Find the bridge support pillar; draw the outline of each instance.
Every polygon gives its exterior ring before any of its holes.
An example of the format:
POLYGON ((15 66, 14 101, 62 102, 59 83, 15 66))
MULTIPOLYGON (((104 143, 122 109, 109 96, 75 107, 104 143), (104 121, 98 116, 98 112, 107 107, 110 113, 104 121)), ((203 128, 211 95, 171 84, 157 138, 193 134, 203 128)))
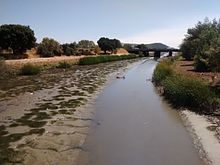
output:
POLYGON ((159 51, 155 51, 154 53, 154 57, 160 58, 161 54, 161 52, 159 51))
POLYGON ((144 51, 144 56, 149 57, 149 51, 144 51))
POLYGON ((172 51, 169 51, 169 56, 172 56, 172 51))

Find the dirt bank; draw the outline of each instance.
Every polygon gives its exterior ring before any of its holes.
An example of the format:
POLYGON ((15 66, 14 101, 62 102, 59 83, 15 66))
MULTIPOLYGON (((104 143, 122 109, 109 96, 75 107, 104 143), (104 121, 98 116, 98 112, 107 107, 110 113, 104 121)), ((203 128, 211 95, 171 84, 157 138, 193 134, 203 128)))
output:
POLYGON ((186 127, 192 136, 193 137, 195 146, 198 150, 201 157, 202 157, 206 164, 219 165, 220 163, 220 137, 219 139, 220 131, 220 122, 219 118, 214 118, 211 116, 202 116, 188 110, 184 110, 179 113, 182 118, 186 127))
MULTIPOLYGON (((200 115, 195 113, 188 110, 184 110, 180 112, 180 113, 186 126, 194 139, 195 145, 199 151, 200 154, 203 158, 207 164, 219 165, 220 163, 220 117, 217 115, 200 115)), ((180 74, 186 75, 191 77, 196 78, 212 86, 219 86, 220 84, 220 73, 214 72, 196 72, 194 69, 194 61, 188 61, 182 60, 180 61, 176 61, 175 66, 175 71, 180 74)))
POLYGON ((20 68, 25 64, 30 63, 34 65, 44 66, 45 65, 56 65, 60 62, 64 61, 71 62, 76 62, 81 58, 85 56, 59 56, 57 57, 40 58, 18 59, 16 60, 7 60, 5 61, 6 65, 7 65, 11 68, 20 68))
POLYGON ((179 61, 176 61, 175 65, 175 69, 178 73, 182 74, 195 78, 197 78, 211 85, 220 85, 220 73, 216 72, 196 72, 194 69, 194 61, 188 61, 183 60, 179 61))

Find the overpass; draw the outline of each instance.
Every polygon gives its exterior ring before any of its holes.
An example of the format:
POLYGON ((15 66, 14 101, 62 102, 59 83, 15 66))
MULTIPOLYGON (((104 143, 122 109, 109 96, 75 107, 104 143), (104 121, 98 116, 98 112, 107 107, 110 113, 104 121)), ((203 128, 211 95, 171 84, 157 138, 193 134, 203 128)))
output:
POLYGON ((170 57, 171 56, 173 55, 173 52, 181 52, 179 51, 181 50, 172 48, 162 49, 141 49, 136 48, 128 50, 129 53, 138 54, 144 54, 144 56, 149 56, 150 54, 150 52, 154 52, 154 57, 156 57, 160 58, 162 52, 166 53, 168 52, 170 57))

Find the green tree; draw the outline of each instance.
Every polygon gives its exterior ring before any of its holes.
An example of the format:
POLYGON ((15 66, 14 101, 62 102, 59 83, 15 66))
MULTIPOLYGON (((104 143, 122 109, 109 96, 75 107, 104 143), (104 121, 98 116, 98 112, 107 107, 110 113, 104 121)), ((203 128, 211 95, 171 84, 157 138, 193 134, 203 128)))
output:
POLYGON ((193 49, 192 42, 188 41, 185 41, 181 44, 180 49, 182 53, 182 56, 187 60, 189 60, 187 61, 193 60, 195 53, 194 51, 193 53, 193 49))
POLYGON ((115 49, 120 48, 122 48, 122 45, 120 41, 116 39, 113 39, 109 41, 113 44, 113 48, 115 49))
POLYGON ((95 43, 92 41, 86 40, 82 40, 78 42, 78 46, 79 48, 90 49, 95 47, 95 43))
POLYGON ((102 50, 105 52, 106 55, 107 51, 113 51, 113 47, 109 39, 107 38, 101 37, 103 38, 100 38, 97 42, 99 46, 101 49, 102 50))
POLYGON ((140 44, 136 46, 137 48, 142 49, 147 49, 148 48, 147 45, 143 44, 140 44))
POLYGON ((77 46, 76 42, 72 42, 74 43, 69 43, 71 44, 68 43, 61 45, 63 52, 63 54, 68 55, 75 55, 76 53, 77 46))
POLYGON ((10 25, 4 25, 0 26, 0 46, 2 49, 6 49, 10 48, 13 50, 13 54, 21 54, 25 53, 27 49, 30 49, 34 47, 35 45, 36 39, 34 35, 34 31, 28 26, 18 25, 12 24, 8 24, 10 25))
POLYGON ((125 44, 124 43, 123 48, 127 50, 131 50, 132 49, 132 45, 130 44, 125 44))
POLYGON ((216 70, 220 71, 218 66, 220 65, 219 57, 220 55, 220 49, 219 51, 220 43, 220 21, 216 21, 215 18, 213 21, 209 21, 208 17, 202 22, 198 22, 198 23, 195 27, 188 29, 187 35, 186 36, 181 46, 181 49, 183 53, 183 57, 184 57, 188 60, 190 60, 194 58, 195 62, 195 69, 198 71, 216 70))
POLYGON ((123 47, 122 46, 122 45, 120 41, 116 39, 111 39, 103 37, 101 38, 97 41, 97 42, 99 46, 101 49, 102 50, 106 53, 108 51, 109 51, 113 52, 115 49, 123 47))
POLYGON ((56 55, 60 55, 62 54, 62 50, 60 45, 59 42, 56 41, 56 40, 48 38, 43 38, 42 42, 39 45, 37 49, 37 53, 44 57, 51 57, 56 55))

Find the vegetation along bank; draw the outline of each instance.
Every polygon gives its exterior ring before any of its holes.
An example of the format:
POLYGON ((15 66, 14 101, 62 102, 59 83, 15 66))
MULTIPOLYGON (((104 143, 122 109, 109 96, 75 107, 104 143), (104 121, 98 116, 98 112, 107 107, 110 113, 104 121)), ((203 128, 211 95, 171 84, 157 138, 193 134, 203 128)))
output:
POLYGON ((195 27, 189 29, 185 38, 181 46, 182 56, 181 58, 176 57, 162 61, 156 68, 153 77, 155 84, 162 87, 162 93, 170 102, 176 106, 187 107, 197 112, 210 113, 217 113, 219 110, 220 101, 219 98, 219 79, 217 81, 220 63, 219 56, 220 58, 220 22, 215 20, 211 21, 207 18, 203 22, 199 22, 195 27), (180 71, 181 66, 188 66, 192 65, 192 68, 185 70, 180 71), (208 80, 204 78, 207 73, 211 77, 208 80), (182 61, 180 67, 177 65, 181 62, 178 61, 182 61))
POLYGON ((208 114, 213 113, 217 113, 220 104, 218 92, 217 94, 216 90, 218 89, 213 88, 203 81, 201 79, 189 76, 179 72, 175 70, 176 62, 178 62, 173 59, 166 59, 157 65, 156 69, 155 69, 153 77, 153 81, 155 84, 160 90, 161 94, 163 94, 167 100, 175 106, 178 107, 186 107, 196 112, 208 114))
POLYGON ((215 20, 210 21, 206 18, 204 22, 200 22, 194 27, 189 29, 185 38, 181 46, 180 46, 182 54, 181 55, 163 60, 159 63, 155 69, 152 80, 159 91, 169 103, 170 103, 179 110, 187 129, 188 129, 194 140, 195 145, 198 150, 200 155, 207 164, 219 165, 220 161, 220 153, 219 149, 220 145, 220 75, 219 71, 220 61, 220 22, 215 20))

